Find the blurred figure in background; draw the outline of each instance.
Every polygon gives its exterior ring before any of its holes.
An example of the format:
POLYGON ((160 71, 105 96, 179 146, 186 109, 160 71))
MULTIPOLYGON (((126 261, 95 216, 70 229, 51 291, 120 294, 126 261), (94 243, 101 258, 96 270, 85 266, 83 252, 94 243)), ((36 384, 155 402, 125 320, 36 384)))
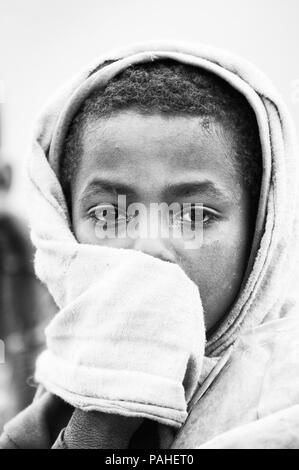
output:
POLYGON ((0 364, 0 433, 5 422, 31 402, 35 391, 34 387, 29 385, 30 377, 33 371, 35 358, 43 344, 43 322, 54 309, 54 305, 47 292, 36 278, 33 269, 33 249, 24 223, 19 220, 6 209, 6 199, 10 188, 12 173, 10 165, 5 163, 1 150, 1 103, 0 105, 0 339, 4 342, 5 352, 5 362, 0 364))

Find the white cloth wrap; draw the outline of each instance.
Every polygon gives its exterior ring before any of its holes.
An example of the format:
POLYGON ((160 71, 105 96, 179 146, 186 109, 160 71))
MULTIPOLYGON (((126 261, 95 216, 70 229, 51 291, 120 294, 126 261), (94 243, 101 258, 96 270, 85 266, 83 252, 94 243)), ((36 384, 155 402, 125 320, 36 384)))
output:
MULTIPOLYGON (((203 314, 198 288, 177 265, 163 261, 137 251, 78 244, 65 273, 62 269, 58 285, 62 295, 55 296, 61 309, 46 329, 47 349, 38 358, 35 378, 49 390, 74 406, 87 410, 95 410, 130 416, 143 416, 178 428, 187 418, 187 405, 199 380, 204 355, 205 333, 203 314)), ((39 268, 40 277, 47 276, 49 266, 43 263, 39 268)), ((60 249, 64 253, 64 243, 55 247, 56 257, 60 249)), ((69 252, 69 246, 65 246, 65 253, 69 252)))

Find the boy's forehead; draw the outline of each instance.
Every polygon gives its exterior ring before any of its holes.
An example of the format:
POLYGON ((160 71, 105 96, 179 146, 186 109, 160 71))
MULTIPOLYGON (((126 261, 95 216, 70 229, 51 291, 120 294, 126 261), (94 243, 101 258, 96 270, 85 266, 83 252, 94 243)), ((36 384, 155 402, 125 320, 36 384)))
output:
POLYGON ((85 179, 89 173, 100 171, 122 174, 131 180, 151 177, 156 180, 163 178, 169 179, 176 178, 180 174, 198 172, 212 172, 230 176, 235 174, 233 133, 226 130, 219 124, 211 122, 209 127, 202 124, 202 120, 196 117, 180 116, 144 115, 132 112, 125 112, 106 119, 102 118, 89 123, 86 127, 82 136, 79 172, 85 179))
POLYGON ((81 154, 79 158, 79 164, 72 183, 72 190, 74 201, 85 201, 98 195, 125 194, 134 200, 155 201, 165 201, 176 200, 187 197, 196 197, 207 196, 211 201, 215 198, 224 202, 229 201, 233 204, 237 203, 245 188, 241 178, 233 163, 233 143, 230 136, 219 126, 201 127, 199 118, 181 117, 145 116, 132 113, 125 113, 106 120, 102 119, 94 122, 86 128, 81 143, 81 154))

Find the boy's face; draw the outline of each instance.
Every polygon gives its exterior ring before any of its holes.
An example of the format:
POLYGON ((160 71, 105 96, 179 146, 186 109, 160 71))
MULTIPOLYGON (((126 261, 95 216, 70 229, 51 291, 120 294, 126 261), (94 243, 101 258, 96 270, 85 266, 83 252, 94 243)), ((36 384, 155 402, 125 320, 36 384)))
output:
POLYGON ((74 232, 79 242, 138 250, 164 260, 178 264, 199 288, 205 314, 206 327, 209 331, 229 310, 240 288, 249 253, 252 233, 249 196, 245 190, 234 162, 234 133, 216 122, 205 126, 199 117, 172 117, 157 115, 143 115, 134 111, 126 111, 106 119, 102 118, 87 125, 82 138, 82 153, 77 173, 72 183, 72 211, 74 232), (117 206, 118 195, 126 195, 128 204, 139 202, 147 207, 154 202, 202 204, 204 208, 203 219, 203 241, 190 250, 180 239, 156 237, 132 237, 98 239, 95 228, 97 221, 93 209, 109 204, 117 206))

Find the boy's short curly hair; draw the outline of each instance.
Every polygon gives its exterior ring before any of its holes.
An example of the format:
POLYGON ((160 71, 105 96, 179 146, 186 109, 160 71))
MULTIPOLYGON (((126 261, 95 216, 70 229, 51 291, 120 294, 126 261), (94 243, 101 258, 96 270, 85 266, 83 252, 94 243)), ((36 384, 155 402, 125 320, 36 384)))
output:
POLYGON ((172 60, 159 60, 154 62, 133 65, 111 79, 104 90, 94 90, 90 96, 84 102, 71 123, 65 142, 61 164, 61 175, 62 185, 67 196, 69 198, 70 183, 77 169, 81 156, 81 137, 88 122, 97 119, 110 116, 129 109, 134 109, 143 115, 160 114, 170 116, 186 116, 203 118, 203 124, 213 120, 231 128, 235 131, 236 140, 234 161, 240 173, 253 201, 257 201, 260 187, 262 168, 262 153, 258 125, 254 112, 245 97, 221 78, 206 70, 176 62, 172 60))

